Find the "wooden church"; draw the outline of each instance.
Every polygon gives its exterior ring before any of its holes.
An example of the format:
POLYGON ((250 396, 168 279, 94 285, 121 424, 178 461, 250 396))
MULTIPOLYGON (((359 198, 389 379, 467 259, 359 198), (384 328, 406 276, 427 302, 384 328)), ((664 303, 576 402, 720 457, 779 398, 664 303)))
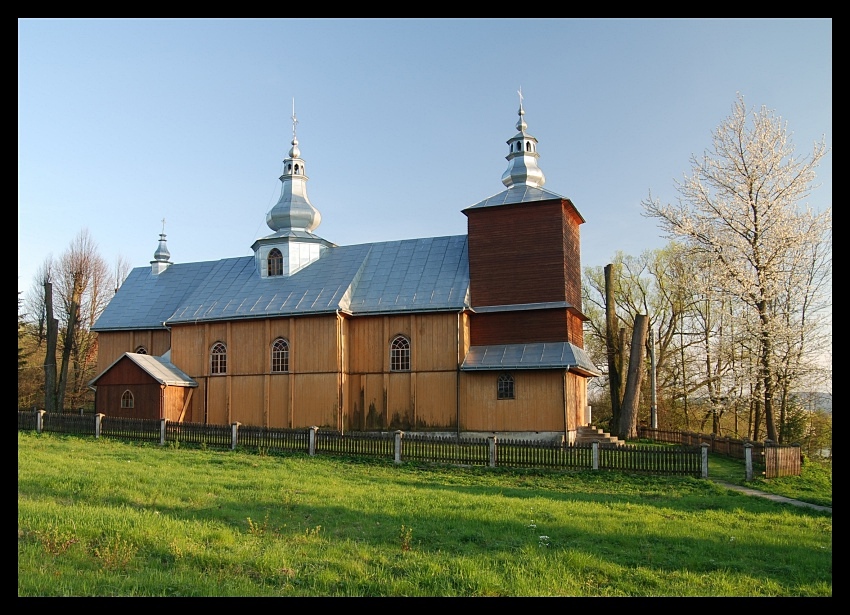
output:
POLYGON ((98 333, 98 376, 91 381, 97 412, 109 416, 161 418, 178 421, 291 428, 316 426, 345 432, 397 430, 465 434, 509 434, 515 437, 575 439, 576 429, 586 424, 587 380, 599 375, 583 349, 579 226, 585 221, 569 199, 544 189, 545 176, 538 165, 537 139, 528 133, 521 97, 515 133, 509 140, 504 190, 462 210, 468 220, 468 234, 340 246, 315 234, 322 217, 308 198, 306 167, 299 148, 294 112, 292 146, 284 163, 280 198, 265 216, 272 233, 254 240, 253 255, 207 262, 171 263, 164 232, 150 265, 133 269, 92 329, 98 333))

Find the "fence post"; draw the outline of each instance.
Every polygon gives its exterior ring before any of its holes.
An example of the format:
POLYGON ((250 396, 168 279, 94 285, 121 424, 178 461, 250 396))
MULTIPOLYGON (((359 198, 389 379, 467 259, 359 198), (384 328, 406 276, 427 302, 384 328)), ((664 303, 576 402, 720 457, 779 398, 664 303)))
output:
POLYGON ((752 453, 753 445, 748 442, 744 444, 745 462, 745 481, 753 481, 753 470, 752 453))
POLYGON ((316 436, 318 428, 317 426, 311 426, 309 433, 309 447, 308 452, 310 456, 314 456, 316 448, 316 436))
POLYGON ((163 446, 165 445, 166 437, 166 424, 168 420, 167 418, 162 418, 160 428, 160 445, 163 446))
POLYGON ((242 424, 239 422, 235 422, 231 424, 232 430, 232 437, 231 450, 235 450, 238 440, 238 427, 242 424))
POLYGON ((599 442, 600 441, 596 440, 592 442, 592 470, 599 470, 599 442))
POLYGON ((394 455, 394 462, 397 464, 401 463, 401 443, 403 432, 400 430, 396 430, 394 444, 395 448, 394 455))
POLYGON ((95 438, 99 438, 101 434, 102 428, 102 419, 106 416, 102 413, 95 414, 95 438))
POLYGON ((496 436, 491 436, 488 438, 489 442, 489 467, 496 467, 496 440, 497 440, 496 436))
POLYGON ((704 443, 701 446, 701 478, 708 478, 709 473, 708 466, 708 451, 709 445, 704 443))
POLYGON ((44 410, 35 410, 36 418, 36 429, 38 434, 42 433, 43 427, 43 416, 46 411, 44 410))

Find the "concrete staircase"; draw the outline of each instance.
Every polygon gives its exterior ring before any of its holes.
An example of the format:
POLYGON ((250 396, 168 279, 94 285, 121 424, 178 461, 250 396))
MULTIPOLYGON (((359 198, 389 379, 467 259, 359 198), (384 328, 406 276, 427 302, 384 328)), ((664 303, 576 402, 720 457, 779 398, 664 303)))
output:
POLYGON ((590 425, 578 427, 576 435, 575 444, 580 445, 585 445, 590 444, 595 441, 599 441, 602 445, 614 445, 619 446, 623 444, 617 437, 605 432, 600 428, 590 425))

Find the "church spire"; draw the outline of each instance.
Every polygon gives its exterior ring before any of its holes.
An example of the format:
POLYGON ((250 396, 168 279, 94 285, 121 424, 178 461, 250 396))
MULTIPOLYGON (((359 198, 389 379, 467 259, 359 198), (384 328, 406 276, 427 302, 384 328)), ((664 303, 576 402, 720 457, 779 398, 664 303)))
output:
POLYGON ((165 227, 165 219, 162 219, 162 232, 159 236, 159 243, 157 249, 154 254, 154 260, 150 262, 152 268, 152 272, 155 276, 168 268, 172 263, 169 261, 170 255, 166 245, 166 235, 164 231, 165 227))
POLYGON ((537 139, 527 132, 527 124, 524 119, 525 113, 523 105, 523 96, 520 88, 519 93, 519 119, 516 124, 517 134, 507 141, 509 148, 509 153, 506 158, 509 162, 508 167, 502 176, 502 183, 509 188, 518 185, 525 185, 539 188, 543 186, 545 182, 544 174, 538 166, 537 139))
POLYGON ((299 143, 296 134, 296 130, 298 121, 295 112, 295 103, 293 97, 292 112, 292 128, 293 136, 288 156, 284 161, 284 172, 279 178, 282 183, 281 194, 278 201, 267 214, 266 220, 268 227, 282 235, 289 234, 293 231, 310 233, 319 226, 321 219, 321 213, 312 206, 307 195, 306 183, 308 179, 305 173, 305 162, 300 156, 299 143))
POLYGON ((307 195, 305 165, 301 155, 297 133, 298 120, 295 111, 295 103, 293 98, 292 111, 292 134, 291 147, 285 160, 283 173, 279 178, 282 184, 279 201, 266 213, 266 222, 274 233, 258 239, 252 244, 258 273, 263 278, 274 278, 291 275, 318 260, 327 249, 336 246, 313 233, 321 221, 321 213, 311 204, 307 195))

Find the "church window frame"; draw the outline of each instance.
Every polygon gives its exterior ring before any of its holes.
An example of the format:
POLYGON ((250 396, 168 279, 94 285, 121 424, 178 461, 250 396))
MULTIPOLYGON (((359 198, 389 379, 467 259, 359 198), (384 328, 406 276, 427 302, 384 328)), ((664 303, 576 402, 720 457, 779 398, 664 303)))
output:
POLYGON ((225 344, 221 342, 215 342, 211 348, 210 355, 210 373, 213 375, 223 375, 227 373, 227 349, 225 344))
POLYGON ((271 351, 271 373, 289 373, 289 360, 290 346, 288 341, 281 337, 274 340, 271 351))
POLYGON ((121 409, 134 409, 134 397, 132 392, 129 389, 124 391, 121 397, 120 405, 121 409))
POLYGON ((507 372, 500 374, 497 380, 497 400, 512 400, 516 399, 515 380, 512 374, 507 372))
POLYGON ((400 334, 393 337, 390 344, 390 372, 407 372, 411 371, 411 343, 409 338, 404 335, 400 334))
POLYGON ((269 252, 267 258, 267 275, 271 277, 283 276, 283 256, 281 251, 277 248, 272 248, 269 252))

